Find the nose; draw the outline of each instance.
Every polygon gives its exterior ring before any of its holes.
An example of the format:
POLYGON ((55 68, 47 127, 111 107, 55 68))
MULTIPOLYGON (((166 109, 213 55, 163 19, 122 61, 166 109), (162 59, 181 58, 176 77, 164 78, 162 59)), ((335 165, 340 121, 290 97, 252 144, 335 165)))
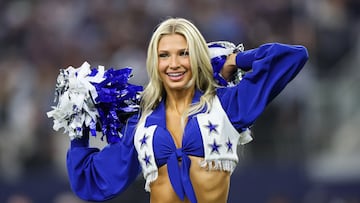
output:
POLYGON ((169 67, 175 69, 179 67, 179 61, 177 56, 172 56, 171 58, 170 56, 169 67))

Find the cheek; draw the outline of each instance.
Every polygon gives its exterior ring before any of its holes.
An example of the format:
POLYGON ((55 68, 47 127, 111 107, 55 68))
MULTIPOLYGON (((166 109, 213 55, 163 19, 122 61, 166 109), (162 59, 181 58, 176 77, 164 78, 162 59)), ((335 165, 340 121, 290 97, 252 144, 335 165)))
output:
POLYGON ((164 61, 159 61, 158 64, 158 71, 160 72, 164 72, 166 69, 166 65, 164 61))
POLYGON ((190 58, 187 58, 183 60, 183 66, 184 66, 190 69, 191 67, 190 58))
POLYGON ((184 61, 182 65, 187 69, 190 71, 192 71, 191 67, 190 60, 185 60, 187 61, 184 61))

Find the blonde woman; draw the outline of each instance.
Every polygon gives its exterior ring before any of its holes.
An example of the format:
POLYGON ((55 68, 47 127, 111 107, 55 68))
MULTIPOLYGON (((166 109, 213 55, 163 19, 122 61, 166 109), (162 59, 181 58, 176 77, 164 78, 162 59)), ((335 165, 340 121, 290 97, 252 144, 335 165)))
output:
POLYGON ((81 138, 71 141, 71 146, 68 152, 67 161, 69 177, 73 191, 80 197, 87 200, 101 201, 115 197, 127 188, 142 171, 145 181, 145 189, 150 192, 150 202, 155 203, 176 203, 181 202, 222 203, 227 202, 231 175, 238 162, 237 145, 246 143, 252 140, 248 129, 255 121, 267 106, 296 75, 304 65, 308 57, 305 47, 273 43, 265 44, 255 49, 227 54, 221 64, 222 68, 220 73, 225 80, 231 77, 237 68, 246 72, 239 84, 229 87, 220 86, 216 83, 207 43, 199 31, 190 21, 180 18, 171 18, 162 22, 154 32, 148 47, 147 64, 149 83, 143 91, 140 114, 130 118, 122 132, 121 141, 109 145, 100 151, 89 147, 87 134, 81 138))

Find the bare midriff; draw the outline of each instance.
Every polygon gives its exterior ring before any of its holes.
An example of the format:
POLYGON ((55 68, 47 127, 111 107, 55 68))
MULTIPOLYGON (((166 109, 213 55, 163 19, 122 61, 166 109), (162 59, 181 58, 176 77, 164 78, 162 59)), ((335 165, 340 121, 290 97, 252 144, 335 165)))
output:
MULTIPOLYGON (((196 196, 198 203, 226 203, 228 198, 230 179, 230 173, 225 171, 213 170, 209 170, 206 168, 201 168, 199 163, 204 159, 199 157, 189 156, 191 162, 190 173, 190 177, 196 196)), ((191 203, 186 197, 184 201, 181 201, 173 189, 168 175, 167 165, 161 166, 158 171, 158 178, 150 184, 151 189, 150 202, 153 203, 191 203)))

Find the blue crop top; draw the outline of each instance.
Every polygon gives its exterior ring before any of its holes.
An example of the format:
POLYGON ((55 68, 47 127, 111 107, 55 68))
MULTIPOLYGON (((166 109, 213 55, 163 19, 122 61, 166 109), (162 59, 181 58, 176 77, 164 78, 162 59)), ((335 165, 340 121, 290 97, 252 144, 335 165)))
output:
MULTIPOLYGON (((166 102, 162 101, 149 118, 145 125, 156 125, 158 126, 157 130, 162 131, 156 134, 160 136, 154 136, 153 146, 157 146, 154 149, 155 161, 158 168, 166 164, 170 155, 177 150, 174 142, 170 133, 166 130, 165 109, 165 103, 166 102)), ((195 116, 189 116, 187 124, 185 130, 181 148, 188 155, 200 157, 204 157, 204 152, 201 135, 195 132, 199 132, 200 130, 193 131, 194 128, 198 128, 197 124, 196 119, 192 118, 195 116), (187 131, 192 130, 189 132, 187 131), (192 136, 186 136, 191 135, 192 136)), ((200 98, 201 94, 197 91, 193 100, 193 103, 198 102, 200 98)), ((179 155, 182 153, 178 152, 177 154, 179 155)))
MULTIPOLYGON (((204 157, 204 152, 203 143, 198 125, 194 116, 190 116, 184 130, 182 146, 177 149, 170 133, 166 128, 165 102, 163 99, 158 106, 146 118, 146 120, 143 126, 140 125, 136 131, 134 143, 139 154, 138 158, 143 169, 144 177, 146 179, 145 190, 150 191, 149 184, 157 178, 158 170, 163 165, 167 164, 169 178, 173 188, 180 199, 184 200, 185 194, 194 203, 196 199, 190 179, 189 172, 191 162, 188 156, 190 155, 200 157, 204 157), (179 167, 178 161, 182 161, 179 167)), ((202 93, 196 91, 193 99, 193 103, 198 102, 202 93)))
MULTIPOLYGON (((151 147, 154 154, 139 154, 135 147, 134 142, 142 142, 145 147, 148 138, 146 133, 138 140, 134 139, 139 117, 135 116, 129 119, 128 123, 122 131, 123 136, 120 142, 114 144, 110 144, 101 150, 89 147, 87 136, 71 141, 71 145, 67 155, 67 165, 69 178, 72 190, 82 199, 94 201, 103 201, 114 197, 126 189, 136 178, 144 167, 150 167, 151 158, 155 163, 157 168, 167 163, 171 183, 176 193, 181 200, 186 195, 192 202, 196 202, 196 196, 192 188, 188 172, 190 162, 188 155, 203 157, 206 150, 220 150, 214 139, 214 144, 204 147, 202 137, 198 135, 194 136, 186 136, 200 131, 198 122, 195 117, 189 117, 185 130, 181 149, 177 149, 171 136, 166 129, 164 104, 160 102, 158 106, 146 120, 146 126, 156 125, 156 128, 151 128, 156 135, 152 141, 151 147), (183 162, 180 169, 177 163, 180 157, 183 162)), ((268 104, 296 75, 304 65, 308 58, 307 50, 301 46, 294 46, 275 43, 263 44, 258 48, 239 53, 236 57, 236 64, 244 70, 249 71, 237 86, 225 88, 217 88, 216 94, 229 121, 234 128, 241 131, 252 125, 268 104)), ((199 100, 201 93, 197 91, 193 99, 194 103, 199 100)), ((214 130, 214 126, 209 123, 209 128, 214 130)))

